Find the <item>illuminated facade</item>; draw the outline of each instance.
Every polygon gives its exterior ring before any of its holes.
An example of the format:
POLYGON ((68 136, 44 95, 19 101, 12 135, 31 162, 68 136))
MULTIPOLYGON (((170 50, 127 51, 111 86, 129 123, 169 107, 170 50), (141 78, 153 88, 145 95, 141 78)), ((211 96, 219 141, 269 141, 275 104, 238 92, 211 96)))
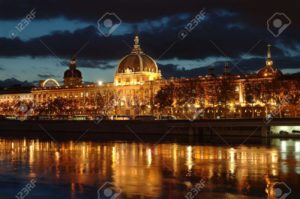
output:
MULTIPOLYGON (((43 105, 48 107, 48 103, 57 99, 64 101, 63 106, 57 108, 60 110, 52 111, 53 115, 89 115, 93 116, 101 114, 110 115, 152 115, 171 114, 180 117, 188 110, 178 107, 192 104, 198 109, 204 109, 204 117, 210 118, 225 117, 227 113, 232 117, 263 117, 275 107, 281 104, 279 99, 286 95, 284 91, 278 91, 270 90, 271 85, 276 81, 287 83, 289 91, 294 95, 299 94, 299 80, 295 79, 291 80, 286 80, 280 70, 274 66, 271 54, 270 44, 268 48, 266 63, 256 74, 240 75, 231 75, 228 65, 225 65, 223 74, 219 76, 214 75, 211 69, 207 75, 191 78, 163 79, 160 71, 155 60, 143 52, 140 46, 139 38, 137 35, 134 39, 134 45, 132 51, 120 60, 115 73, 114 82, 110 83, 92 84, 82 84, 82 76, 80 71, 76 67, 76 59, 70 61, 69 68, 64 74, 64 85, 60 86, 56 80, 51 79, 42 81, 40 87, 33 88, 28 99, 33 101, 37 105, 43 105), (159 110, 159 100, 156 100, 158 92, 170 85, 173 85, 172 97, 174 98, 172 104, 168 106, 163 110, 159 110), (182 98, 189 93, 196 99, 191 102, 188 98, 184 104, 182 98), (249 96, 249 93, 255 93, 257 89, 261 90, 259 94, 249 96), (181 89, 185 89, 180 95, 175 93, 181 89)), ((17 99, 14 95, 0 95, 0 104, 10 100, 17 99)), ((292 116, 291 112, 295 112, 294 117, 298 116, 296 112, 298 105, 293 108, 287 109, 287 116, 292 116)))

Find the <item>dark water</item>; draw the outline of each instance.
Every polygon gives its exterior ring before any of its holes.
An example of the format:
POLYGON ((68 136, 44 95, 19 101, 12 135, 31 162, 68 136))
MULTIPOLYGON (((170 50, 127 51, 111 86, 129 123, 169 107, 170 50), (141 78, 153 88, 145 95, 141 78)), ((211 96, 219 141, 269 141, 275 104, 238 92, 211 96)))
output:
POLYGON ((267 192, 277 194, 275 198, 300 198, 300 140, 271 140, 266 144, 255 144, 232 147, 228 145, 186 144, 170 142, 158 144, 137 142, 64 141, 55 142, 32 139, 12 139, 2 138, 0 142, 0 199, 17 198, 23 196, 34 199, 78 199, 98 199, 98 192, 102 198, 164 198, 168 199, 187 198, 228 198, 232 199, 243 198, 267 198, 267 192), (273 184, 277 182, 285 182, 289 188, 285 188, 283 183, 273 184))

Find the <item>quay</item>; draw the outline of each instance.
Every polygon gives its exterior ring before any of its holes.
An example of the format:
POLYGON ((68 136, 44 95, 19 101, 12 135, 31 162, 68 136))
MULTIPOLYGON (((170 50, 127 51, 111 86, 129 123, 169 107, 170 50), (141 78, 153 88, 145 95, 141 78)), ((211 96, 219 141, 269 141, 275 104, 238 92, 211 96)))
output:
POLYGON ((175 136, 179 135, 188 136, 219 136, 242 137, 261 137, 266 138, 270 137, 295 138, 300 138, 300 119, 274 119, 268 122, 262 119, 230 119, 208 120, 198 120, 194 121, 184 120, 151 120, 149 121, 133 120, 118 121, 114 120, 92 121, 93 120, 80 121, 58 120, 27 120, 23 121, 15 120, 0 120, 0 135, 15 136, 13 135, 38 137, 47 134, 51 135, 64 135, 66 136, 91 134, 96 135, 108 135, 112 136, 116 134, 126 136, 130 134, 136 135, 157 136, 166 134, 175 136))

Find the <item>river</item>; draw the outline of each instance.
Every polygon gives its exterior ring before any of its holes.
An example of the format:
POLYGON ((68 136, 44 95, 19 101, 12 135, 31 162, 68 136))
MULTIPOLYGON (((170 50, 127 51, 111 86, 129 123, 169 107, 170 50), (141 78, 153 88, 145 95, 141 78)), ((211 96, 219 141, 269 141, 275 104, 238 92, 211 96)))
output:
POLYGON ((245 198, 267 198, 267 194, 271 194, 273 198, 300 198, 300 140, 286 140, 274 139, 263 142, 239 145, 226 143, 221 144, 202 142, 193 142, 163 141, 158 144, 154 142, 112 141, 81 141, 63 140, 59 141, 49 140, 0 138, 0 199, 22 198, 39 199, 88 199, 109 198, 161 198, 165 199, 192 198, 228 198, 232 199, 245 198))

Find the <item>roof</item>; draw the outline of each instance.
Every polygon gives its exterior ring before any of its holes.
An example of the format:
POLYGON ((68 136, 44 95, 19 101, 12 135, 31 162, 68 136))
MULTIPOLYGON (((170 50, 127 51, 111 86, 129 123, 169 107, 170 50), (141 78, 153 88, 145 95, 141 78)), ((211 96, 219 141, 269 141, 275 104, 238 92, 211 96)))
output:
POLYGON ((132 49, 131 53, 127 55, 122 58, 118 65, 117 72, 116 70, 117 73, 136 72, 153 72, 158 73, 158 67, 154 59, 149 56, 143 52, 139 44, 139 37, 135 36, 133 49, 132 49))

